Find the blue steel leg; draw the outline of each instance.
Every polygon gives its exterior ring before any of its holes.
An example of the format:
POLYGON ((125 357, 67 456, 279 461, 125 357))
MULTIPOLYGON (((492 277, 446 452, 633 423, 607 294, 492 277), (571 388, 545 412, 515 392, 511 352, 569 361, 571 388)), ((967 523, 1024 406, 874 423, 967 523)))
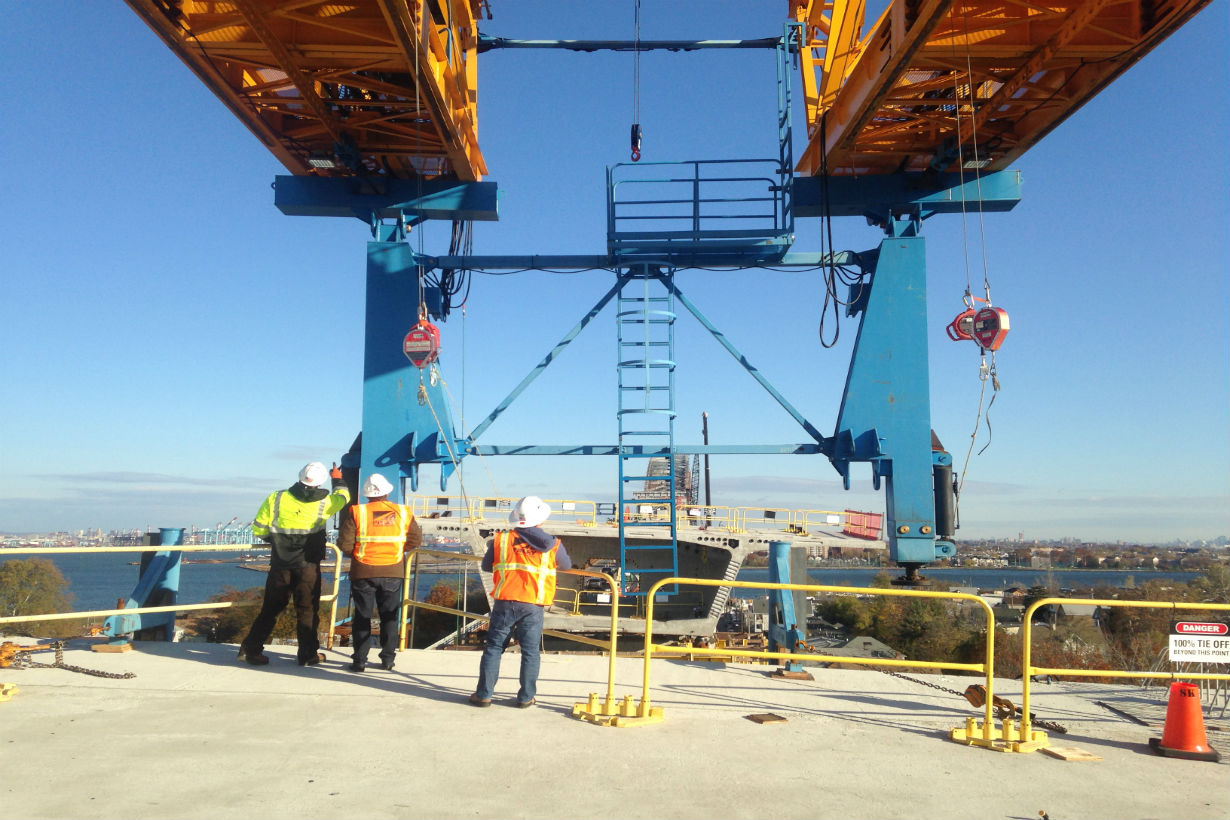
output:
MULTIPOLYGON (((143 553, 136 587, 123 604, 123 609, 136 609, 141 607, 168 606, 175 603, 178 591, 182 551, 177 550, 162 550, 152 553, 143 553)), ((152 631, 161 628, 164 640, 174 640, 175 612, 157 613, 135 613, 108 617, 104 622, 103 635, 114 638, 131 635, 139 639, 156 639, 158 634, 152 631)), ((159 546, 182 546, 183 529, 163 528, 160 533, 159 546)))
MULTIPOLYGON (((430 370, 421 371, 410 363, 403 351, 404 336, 418 320, 419 302, 418 267, 414 262, 412 249, 404 243, 368 242, 368 251, 362 435, 360 480, 378 471, 395 487, 389 500, 402 502, 401 476, 409 476, 412 491, 418 489, 418 466, 424 463, 441 463, 441 491, 453 466, 448 447, 455 441, 448 401, 441 384, 431 385, 430 370)), ((454 455, 459 461, 463 454, 457 451, 454 455)))
MULTIPOLYGON (((795 612, 793 591, 772 589, 770 595, 769 651, 794 652, 797 645, 806 638, 806 625, 804 619, 803 628, 799 629, 799 613, 795 612)), ((770 561, 769 566, 770 583, 791 584, 790 559, 791 545, 787 542, 774 541, 769 544, 770 561)), ((787 672, 803 672, 801 663, 790 661, 784 665, 787 672)), ((794 582, 806 583, 805 577, 794 582)))
POLYGON ((833 463, 849 485, 850 462, 870 461, 876 486, 886 478, 886 532, 891 560, 901 564, 931 563, 940 551, 950 555, 951 544, 935 544, 926 303, 925 248, 923 237, 909 235, 886 238, 879 247, 878 259, 865 304, 835 432, 833 463))

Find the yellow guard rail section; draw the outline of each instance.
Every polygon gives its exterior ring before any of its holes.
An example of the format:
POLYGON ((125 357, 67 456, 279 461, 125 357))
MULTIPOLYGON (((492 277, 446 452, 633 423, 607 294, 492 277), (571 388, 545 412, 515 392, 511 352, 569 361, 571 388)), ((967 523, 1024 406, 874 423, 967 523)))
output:
MULTIPOLYGON (((1032 632, 1032 618, 1035 611, 1041 607, 1050 604, 1089 605, 1111 607, 1130 607, 1181 610, 1214 611, 1230 611, 1230 604, 1146 601, 1131 601, 1100 599, 1084 599, 1048 597, 1034 602, 1024 613, 1024 625, 1022 629, 1022 665, 1023 687, 1019 741, 1023 746, 1025 741, 1043 733, 1030 730, 1030 709, 1031 683, 1033 675, 1064 675, 1080 677, 1110 677, 1199 680, 1230 680, 1230 674, 1200 673, 1184 673, 1119 670, 1087 670, 1041 667, 1036 667, 1031 664, 1032 632)), ((1017 751, 1029 752, 1046 745, 1030 743, 1017 751)))
MULTIPOLYGON (((0 625, 10 623, 84 619, 145 613, 202 611, 206 610, 257 606, 261 601, 236 601, 187 604, 178 603, 163 606, 81 611, 0 617, 0 625)), ((16 554, 48 555, 65 554, 134 553, 168 551, 193 552, 246 552, 269 549, 268 544, 241 544, 237 545, 187 545, 167 547, 157 546, 31 548, 5 549, 5 557, 16 554)), ((337 602, 340 585, 342 554, 335 544, 326 544, 334 556, 332 588, 328 595, 322 595, 321 602, 331 604, 333 616, 331 622, 336 619, 337 602)), ((327 648, 332 648, 332 628, 329 629, 327 648)))
POLYGON ((631 706, 631 695, 624 697, 625 708, 604 723, 611 726, 626 727, 662 721, 662 708, 652 706, 650 694, 650 663, 654 656, 670 654, 829 662, 869 666, 945 669, 978 672, 984 674, 986 690, 985 720, 979 737, 978 727, 967 722, 966 728, 953 730, 953 739, 972 744, 991 746, 1002 742, 993 736, 993 680, 995 619, 991 607, 979 596, 962 593, 759 582, 749 582, 672 577, 656 581, 646 597, 647 604, 645 627, 643 676, 641 702, 634 710, 631 706), (679 647, 652 644, 654 599, 660 588, 669 584, 814 592, 833 592, 915 598, 938 598, 970 601, 982 609, 987 619, 984 662, 978 664, 847 657, 810 653, 745 650, 728 647, 720 648, 679 647))

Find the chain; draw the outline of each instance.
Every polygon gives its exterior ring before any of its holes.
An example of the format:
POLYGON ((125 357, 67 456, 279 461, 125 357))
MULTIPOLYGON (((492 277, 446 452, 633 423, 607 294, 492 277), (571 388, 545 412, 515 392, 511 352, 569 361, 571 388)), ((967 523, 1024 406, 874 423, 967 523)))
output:
POLYGON ((134 673, 129 672, 119 673, 114 673, 91 669, 64 663, 64 642, 56 641, 52 645, 55 651, 56 658, 54 663, 44 663, 36 662, 30 659, 30 652, 35 650, 29 649, 17 652, 13 659, 13 665, 19 668, 57 668, 103 678, 116 679, 130 679, 136 677, 134 673))
MULTIPOLYGON (((943 692, 970 700, 970 695, 929 682, 886 670, 878 670, 885 674, 943 692)), ((1019 713, 1021 709, 1005 699, 995 696, 993 705, 996 710, 997 717, 1002 720, 1019 713)), ((1060 734, 1067 734, 1067 728, 1055 722, 1039 719, 1031 712, 1030 717, 1031 724, 1060 734)), ((982 699, 985 704, 985 691, 978 687, 982 699)))

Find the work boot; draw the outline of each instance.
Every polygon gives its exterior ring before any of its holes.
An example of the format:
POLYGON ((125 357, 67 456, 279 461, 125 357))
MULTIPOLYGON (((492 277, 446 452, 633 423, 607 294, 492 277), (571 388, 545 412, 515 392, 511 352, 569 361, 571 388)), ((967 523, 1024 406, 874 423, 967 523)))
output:
POLYGON ((263 666, 269 664, 270 658, 259 651, 254 652, 246 650, 241 647, 238 653, 238 660, 254 666, 263 666))
POLYGON ((348 667, 351 672, 361 673, 365 671, 366 666, 364 662, 353 661, 348 667))
POLYGON ((381 660, 381 668, 386 671, 393 671, 395 665, 393 660, 381 660))
POLYGON ((320 664, 326 660, 326 656, 322 652, 318 652, 313 656, 305 658, 301 658, 297 661, 300 666, 311 666, 320 664))

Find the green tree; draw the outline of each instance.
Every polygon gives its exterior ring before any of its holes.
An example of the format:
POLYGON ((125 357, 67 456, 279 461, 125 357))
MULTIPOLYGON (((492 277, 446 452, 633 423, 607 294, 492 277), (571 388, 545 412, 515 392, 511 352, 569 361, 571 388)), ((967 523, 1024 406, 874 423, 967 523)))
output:
MULTIPOLYGON (((0 614, 6 617, 60 613, 70 611, 73 595, 66 590, 69 583, 51 560, 39 558, 30 558, 0 562, 0 614)), ((61 637, 67 634, 76 634, 80 627, 74 624, 66 633, 67 623, 54 622, 20 622, 9 624, 2 630, 15 635, 61 637)))
MULTIPOLYGON (((225 609, 210 610, 190 621, 186 628, 187 632, 206 638, 209 642, 224 643, 238 643, 243 639, 256 616, 264 596, 264 587, 256 587, 240 590, 227 586, 221 592, 210 597, 210 602, 229 602, 237 605, 225 609)), ((293 600, 278 616, 271 634, 272 638, 285 640, 297 638, 297 620, 293 600)), ((322 603, 320 610, 322 629, 327 628, 330 608, 322 603)))
POLYGON ((1207 568, 1204 575, 1194 580, 1191 584, 1196 601, 1215 603, 1230 603, 1230 567, 1224 564, 1214 564, 1207 568))

